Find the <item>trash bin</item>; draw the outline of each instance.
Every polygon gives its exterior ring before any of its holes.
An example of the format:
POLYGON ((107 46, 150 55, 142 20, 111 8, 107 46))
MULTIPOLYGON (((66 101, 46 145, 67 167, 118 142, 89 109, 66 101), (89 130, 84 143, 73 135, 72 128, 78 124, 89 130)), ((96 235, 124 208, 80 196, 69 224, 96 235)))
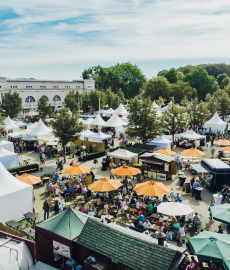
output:
POLYGON ((179 177, 180 186, 183 187, 184 184, 187 177, 188 176, 183 175, 179 177))

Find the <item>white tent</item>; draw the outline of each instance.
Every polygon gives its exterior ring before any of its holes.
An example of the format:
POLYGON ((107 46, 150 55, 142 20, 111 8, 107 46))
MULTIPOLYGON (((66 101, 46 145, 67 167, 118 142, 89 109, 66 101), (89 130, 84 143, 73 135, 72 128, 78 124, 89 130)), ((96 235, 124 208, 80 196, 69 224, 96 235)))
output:
POLYGON ((24 214, 28 212, 32 212, 33 208, 33 186, 25 183, 19 180, 9 173, 2 164, 0 161, 0 187, 1 185, 0 192, 0 222, 4 223, 8 221, 13 220, 18 221, 24 218, 24 214))
POLYGON ((28 116, 31 116, 29 117, 39 115, 39 113, 34 111, 30 111, 28 114, 28 116))
POLYGON ((89 118, 86 120, 81 122, 83 122, 83 125, 87 126, 89 128, 91 124, 94 119, 93 118, 89 118))
POLYGON ((33 130, 31 129, 33 129, 37 126, 38 122, 36 122, 32 124, 28 126, 27 125, 27 129, 33 130))
POLYGON ((44 135, 37 137, 37 140, 45 142, 58 141, 59 141, 59 139, 55 137, 55 136, 51 134, 46 134, 48 135, 44 135))
POLYGON ((136 154, 127 150, 123 149, 119 149, 117 150, 112 152, 108 152, 107 155, 108 156, 119 159, 126 160, 130 160, 132 159, 134 164, 135 163, 138 161, 138 154, 136 154))
POLYGON ((222 120, 221 119, 218 114, 217 111, 212 118, 204 124, 204 128, 207 128, 207 132, 209 132, 211 129, 211 132, 214 132, 218 130, 219 130, 221 134, 222 133, 224 132, 227 124, 222 120))
POLYGON ((171 150, 171 143, 174 141, 170 140, 169 140, 165 138, 162 136, 159 137, 149 142, 149 144, 154 145, 158 148, 154 149, 154 151, 159 150, 163 148, 165 148, 169 150, 171 150))
POLYGON ((21 126, 25 126, 26 124, 21 121, 17 120, 18 121, 14 122, 15 125, 20 127, 21 126))
POLYGON ((4 123, 4 128, 8 133, 8 130, 13 130, 13 132, 18 131, 19 131, 19 127, 16 125, 14 123, 10 118, 9 116, 3 121, 4 123))
POLYGON ((205 136, 198 134, 191 130, 187 130, 189 131, 183 132, 185 133, 175 134, 176 137, 179 137, 192 140, 196 140, 205 139, 206 141, 206 136, 205 136))
POLYGON ((108 127, 114 127, 116 132, 117 138, 120 132, 124 132, 124 130, 123 126, 128 124, 123 121, 122 120, 122 119, 117 116, 116 112, 115 112, 110 119, 106 122, 105 123, 103 126, 108 127))
POLYGON ((35 128, 34 128, 29 132, 27 134, 28 136, 32 136, 37 137, 47 135, 51 133, 51 130, 47 127, 45 125, 42 121, 41 118, 38 123, 35 128))
POLYGON ((113 114, 114 112, 115 111, 111 108, 109 109, 104 111, 103 114, 113 114))
POLYGON ((88 141, 97 142, 101 142, 103 140, 107 140, 113 137, 110 135, 105 134, 101 132, 99 132, 94 135, 92 135, 88 137, 88 141))
POLYGON ((4 148, 5 150, 10 151, 14 153, 14 147, 12 142, 6 141, 4 141, 4 140, 0 142, 0 147, 4 148))
POLYGON ((127 115, 129 114, 127 110, 126 110, 122 104, 118 105, 120 106, 115 110, 115 112, 120 114, 127 115))
POLYGON ((17 167, 19 167, 19 163, 18 154, 16 153, 11 152, 13 151, 9 151, 5 149, 2 147, 0 147, 0 161, 5 168, 7 169, 17 167))
POLYGON ((160 107, 155 101, 155 99, 152 104, 152 107, 156 109, 160 109, 160 107))
POLYGON ((89 124, 91 125, 95 125, 100 127, 104 126, 105 122, 98 113, 95 118, 96 119, 92 119, 94 120, 89 124))
POLYGON ((80 138, 82 139, 90 137, 88 136, 96 135, 96 133, 92 132, 88 129, 85 130, 80 133, 80 138))

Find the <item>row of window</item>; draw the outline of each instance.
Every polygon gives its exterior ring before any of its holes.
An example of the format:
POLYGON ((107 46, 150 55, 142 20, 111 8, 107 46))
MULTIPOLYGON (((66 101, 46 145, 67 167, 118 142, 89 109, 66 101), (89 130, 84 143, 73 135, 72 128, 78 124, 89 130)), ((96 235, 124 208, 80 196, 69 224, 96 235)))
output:
MULTIPOLYGON (((26 86, 26 89, 31 89, 34 87, 30 86, 26 86)), ((40 86, 41 90, 42 89, 46 88, 46 86, 40 86)), ((10 86, 10 88, 17 88, 17 86, 10 86)), ((53 86, 53 88, 59 88, 59 86, 53 86)), ((72 88, 69 86, 65 86, 65 88, 72 88)), ((81 86, 76 86, 76 88, 81 88, 81 86)), ((92 86, 88 86, 88 88, 94 88, 92 86)), ((1 89, 1 85, 0 87, 1 89)))
MULTIPOLYGON (((25 103, 34 103, 35 102, 35 98, 31 96, 29 96, 25 99, 25 103)), ((61 100, 60 96, 56 95, 53 97, 53 101, 61 101, 61 100)), ((47 99, 48 102, 49 100, 47 96, 43 96, 47 99)))

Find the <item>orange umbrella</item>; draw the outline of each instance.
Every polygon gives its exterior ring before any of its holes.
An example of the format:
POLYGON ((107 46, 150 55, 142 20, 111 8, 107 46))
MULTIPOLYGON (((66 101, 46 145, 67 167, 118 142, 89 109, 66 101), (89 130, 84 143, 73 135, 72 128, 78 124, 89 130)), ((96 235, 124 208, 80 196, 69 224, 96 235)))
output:
POLYGON ((40 177, 33 176, 25 173, 26 174, 22 174, 22 175, 17 177, 17 179, 18 179, 23 182, 28 184, 33 185, 40 183, 41 183, 41 181, 40 177))
POLYGON ((230 141, 226 139, 222 139, 220 140, 219 140, 213 143, 216 145, 225 146, 230 146, 230 141))
POLYGON ((161 149, 153 152, 156 153, 161 153, 167 155, 176 155, 176 152, 171 151, 165 148, 161 149))
POLYGON ((201 156, 205 155, 205 153, 201 151, 194 148, 189 148, 191 149, 187 149, 181 152, 181 153, 185 155, 192 156, 192 157, 195 156, 201 156))
POLYGON ((170 189, 170 187, 163 184, 163 183, 152 181, 146 181, 148 182, 136 184, 136 187, 133 189, 137 192, 142 195, 153 196, 158 196, 163 195, 169 193, 170 189))
POLYGON ((116 169, 111 170, 111 173, 119 176, 128 176, 140 174, 142 172, 139 169, 130 167, 128 166, 124 166, 120 167, 116 169))
POLYGON ((123 185, 120 181, 116 180, 109 179, 104 177, 105 178, 99 179, 101 180, 96 181, 92 184, 88 185, 88 188, 91 190, 103 192, 114 190, 115 190, 122 186, 123 185))
POLYGON ((225 147, 221 148, 221 150, 225 151, 230 152, 230 147, 225 147))
POLYGON ((62 171, 64 174, 73 175, 77 175, 84 174, 88 172, 90 172, 91 168, 90 170, 90 167, 84 166, 77 164, 75 164, 71 166, 62 170, 62 171))

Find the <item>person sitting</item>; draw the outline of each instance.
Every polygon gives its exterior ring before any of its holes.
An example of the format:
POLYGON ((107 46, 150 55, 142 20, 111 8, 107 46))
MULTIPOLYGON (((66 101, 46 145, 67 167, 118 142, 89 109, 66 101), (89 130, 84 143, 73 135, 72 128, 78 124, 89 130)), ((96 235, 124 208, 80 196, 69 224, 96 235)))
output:
POLYGON ((104 211, 107 215, 110 210, 108 205, 107 202, 104 206, 104 211))
POLYGON ((164 201, 162 202, 168 202, 168 200, 166 196, 167 195, 164 195, 162 200, 164 201))
POLYGON ((85 210, 84 203, 80 203, 82 204, 79 206, 79 211, 83 213, 85 213, 85 210))
MULTIPOLYGON (((191 269, 199 269, 199 268, 198 264, 195 259, 194 256, 191 256, 191 265, 190 263, 191 269)), ((188 268, 188 267, 187 266, 187 268, 188 268)))
POLYGON ((60 191, 58 187, 57 187, 55 191, 55 195, 58 196, 60 196, 60 191))
POLYGON ((190 168, 191 162, 188 160, 186 161, 186 165, 185 169, 190 168))
POLYGON ((218 230, 217 233, 223 234, 223 231, 221 226, 218 226, 218 230))
POLYGON ((64 205, 59 202, 59 207, 61 213, 64 209, 64 205))
POLYGON ((144 228, 146 229, 150 229, 149 228, 151 225, 152 224, 148 221, 150 220, 146 220, 144 224, 144 228))
POLYGON ((142 206, 142 203, 140 199, 137 203, 136 208, 140 210, 141 210, 142 206))
POLYGON ((61 186, 61 190, 64 191, 67 189, 65 185, 65 184, 61 186))
POLYGON ((132 213, 133 216, 135 216, 139 217, 139 212, 136 208, 132 213))
POLYGON ((169 196, 172 198, 176 196, 175 195, 172 189, 169 196))
POLYGON ((58 214, 60 211, 59 203, 60 202, 56 201, 55 202, 54 208, 55 214, 58 214))
POLYGON ((193 221, 193 228, 196 226, 194 225, 198 226, 197 225, 201 224, 201 220, 197 212, 196 212, 193 218, 194 218, 193 221))
POLYGON ((166 233, 167 229, 165 225, 165 223, 163 223, 160 230, 161 232, 166 233))
POLYGON ((121 208, 121 213, 125 212, 124 211, 124 207, 128 206, 127 205, 125 201, 124 200, 123 198, 120 204, 121 208))
POLYGON ((166 235, 166 240, 172 240, 172 234, 170 230, 167 230, 166 235))
POLYGON ((129 220, 128 223, 125 224, 129 227, 135 227, 131 220, 129 220))
POLYGON ((226 184, 225 185, 225 186, 222 191, 221 189, 221 192, 220 192, 223 196, 222 201, 224 201, 228 193, 228 188, 226 184))
POLYGON ((71 185, 70 184, 68 191, 71 195, 73 193, 73 189, 71 185))
POLYGON ((82 193, 83 195, 88 191, 86 186, 84 185, 82 189, 82 193))
POLYGON ((140 220, 142 223, 145 223, 145 218, 143 214, 142 213, 141 211, 140 214, 137 219, 137 225, 140 220))
POLYGON ((88 213, 89 216, 93 216, 94 217, 95 216, 95 212, 90 210, 88 213))
POLYGON ((65 201, 63 197, 62 197, 57 201, 63 205, 65 205, 65 201))
POLYGON ((175 202, 179 202, 181 199, 181 198, 178 192, 176 198, 175 202))
POLYGON ((64 183, 65 184, 66 181, 65 180, 63 176, 61 180, 58 180, 58 183, 61 187, 64 183))
POLYGON ((102 219, 103 224, 107 224, 106 215, 105 211, 101 216, 101 221, 102 219))
POLYGON ((122 190, 124 197, 126 195, 127 191, 126 187, 124 185, 122 190))
POLYGON ((136 200, 132 197, 130 201, 130 206, 133 205, 137 206, 136 205, 136 200))
POLYGON ((72 160, 72 163, 71 161, 70 166, 73 166, 74 164, 74 160, 72 160))
POLYGON ((151 202, 149 201, 148 200, 147 213, 149 215, 151 215, 153 210, 153 206, 151 202))
POLYGON ((122 198, 122 196, 120 192, 119 191, 117 196, 116 196, 118 204, 119 205, 120 205, 122 198))
POLYGON ((60 180, 58 173, 55 173, 54 177, 54 181, 60 180))
POLYGON ((145 230, 144 227, 144 223, 140 221, 137 221, 137 228, 144 231, 145 230))
POLYGON ((46 185, 48 189, 50 187, 48 186, 52 183, 49 181, 47 181, 46 185))
POLYGON ((163 225, 164 219, 162 214, 159 219, 159 221, 158 225, 161 227, 163 225))
POLYGON ((49 187, 48 191, 51 192, 53 192, 53 187, 52 182, 49 186, 49 187))
POLYGON ((102 193, 100 197, 102 203, 106 202, 105 201, 104 193, 102 193))
POLYGON ((101 205, 101 198, 100 197, 96 198, 95 208, 96 207, 100 207, 101 205))

